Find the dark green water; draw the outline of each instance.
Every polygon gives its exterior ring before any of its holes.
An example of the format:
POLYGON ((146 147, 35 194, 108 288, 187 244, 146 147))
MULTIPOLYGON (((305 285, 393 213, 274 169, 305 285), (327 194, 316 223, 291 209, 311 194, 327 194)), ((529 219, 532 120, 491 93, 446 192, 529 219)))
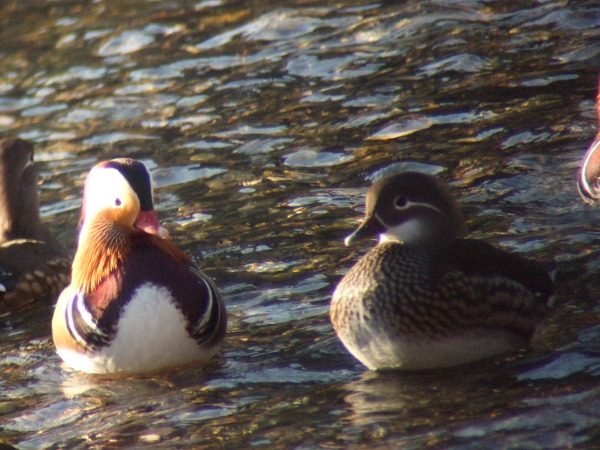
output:
POLYGON ((49 307, 26 317, 5 316, 0 332, 0 440, 25 449, 52 448, 174 447, 187 448, 546 448, 600 446, 600 307, 600 211, 580 202, 574 185, 579 161, 597 129, 593 103, 600 64, 600 7, 596 1, 441 0, 372 2, 366 1, 78 1, 4 0, 0 5, 0 132, 35 141, 44 220, 66 246, 73 249, 83 180, 96 161, 124 155, 141 159, 153 169, 159 213, 174 239, 219 284, 226 298, 231 324, 222 359, 211 367, 140 379, 110 380, 70 373, 55 354, 49 333, 49 307), (559 263, 557 305, 531 351, 451 370, 408 374, 368 372, 346 352, 334 335, 328 319, 329 298, 338 280, 367 247, 344 248, 342 241, 362 215, 365 190, 380 170, 394 170, 402 166, 434 172, 449 181, 464 207, 472 235, 534 258, 559 263))

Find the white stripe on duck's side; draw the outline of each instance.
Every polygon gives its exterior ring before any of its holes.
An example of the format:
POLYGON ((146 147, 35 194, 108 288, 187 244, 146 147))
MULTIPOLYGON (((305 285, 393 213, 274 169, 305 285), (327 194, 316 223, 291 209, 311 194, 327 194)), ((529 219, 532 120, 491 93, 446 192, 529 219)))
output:
MULTIPOLYGON (((594 204, 600 200, 600 128, 594 140, 588 148, 582 160, 578 178, 578 190, 581 197, 586 203, 594 204)), ((599 129, 600 127, 600 79, 596 99, 596 112, 599 129)))
POLYGON ((88 347, 89 343, 89 336, 94 336, 94 341, 101 342, 107 342, 110 336, 98 327, 91 314, 85 305, 85 299, 84 295, 80 293, 76 293, 68 302, 65 309, 65 315, 66 327, 79 346, 88 347), (85 332, 80 331, 84 327, 85 332))
POLYGON ((586 203, 595 203, 600 197, 599 175, 600 173, 600 136, 597 136, 588 149, 582 161, 578 181, 578 190, 581 197, 586 203))
POLYGON ((213 314, 213 312, 220 315, 220 309, 215 307, 215 288, 203 275, 199 270, 194 267, 190 267, 191 272, 205 285, 207 294, 205 314, 202 315, 200 320, 193 329, 193 336, 199 336, 209 331, 207 328, 213 314))

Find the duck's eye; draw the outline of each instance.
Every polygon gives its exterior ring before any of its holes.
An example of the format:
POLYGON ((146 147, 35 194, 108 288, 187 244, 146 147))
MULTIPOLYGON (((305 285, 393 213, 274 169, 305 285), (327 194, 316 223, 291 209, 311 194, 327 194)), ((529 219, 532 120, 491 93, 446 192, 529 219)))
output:
POLYGON ((119 205, 120 207, 122 203, 120 199, 118 198, 116 198, 114 202, 115 206, 119 207, 119 205))
POLYGON ((408 203, 407 197, 401 196, 397 198, 395 202, 395 206, 398 208, 405 208, 408 203))

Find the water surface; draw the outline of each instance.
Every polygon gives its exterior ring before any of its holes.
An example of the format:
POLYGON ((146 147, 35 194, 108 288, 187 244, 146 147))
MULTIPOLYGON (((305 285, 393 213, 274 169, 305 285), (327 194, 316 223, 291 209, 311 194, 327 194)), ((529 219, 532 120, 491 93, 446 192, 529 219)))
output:
POLYGON ((584 205, 577 196, 575 178, 581 156, 597 130, 593 103, 600 64, 600 10, 596 1, 452 0, 391 2, 286 0, 282 1, 59 1, 5 0, 0 6, 0 133, 35 141, 43 219, 69 249, 73 249, 83 181, 89 168, 99 160, 125 155, 143 160, 155 175, 159 214, 175 241, 218 283, 227 301, 231 325, 222 358, 209 367, 135 379, 109 380, 70 372, 55 355, 49 332, 50 308, 41 308, 26 316, 3 316, 0 331, 0 439, 22 448, 98 448, 128 446, 315 448, 439 447, 466 448, 548 448, 598 445, 600 422, 600 310, 596 304, 600 288, 600 209, 584 205), (472 235, 532 258, 557 262, 559 287, 554 311, 531 350, 456 369, 407 374, 369 372, 347 353, 334 335, 328 319, 329 298, 338 280, 371 244, 346 248, 341 242, 362 216, 366 187, 382 173, 414 168, 446 178, 462 203, 472 235))

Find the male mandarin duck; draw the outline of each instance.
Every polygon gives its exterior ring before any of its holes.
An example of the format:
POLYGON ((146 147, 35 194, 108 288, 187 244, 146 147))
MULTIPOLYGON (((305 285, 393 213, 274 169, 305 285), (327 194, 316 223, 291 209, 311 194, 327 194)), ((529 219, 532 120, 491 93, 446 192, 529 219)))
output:
POLYGON ((70 267, 69 261, 61 248, 40 219, 37 191, 37 175, 33 162, 33 147, 29 142, 16 138, 5 138, 0 140, 0 310, 13 310, 34 301, 53 303, 61 289, 68 283, 70 267))
POLYGON ((346 239, 346 245, 360 238, 379 236, 379 243, 354 265, 337 286, 333 295, 330 313, 333 327, 346 348, 369 369, 421 370, 460 365, 517 349, 527 345, 547 313, 554 288, 551 278, 542 265, 496 248, 481 241, 464 238, 466 227, 458 206, 446 185, 434 176, 406 171, 376 181, 368 192, 366 200, 366 217, 357 230, 346 239))
POLYGON ((212 281, 195 267, 191 260, 168 239, 166 231, 158 222, 154 208, 150 174, 144 164, 136 160, 122 158, 99 163, 91 169, 85 183, 80 234, 77 251, 72 266, 72 281, 60 295, 52 323, 53 337, 59 356, 72 368, 84 372, 102 374, 142 374, 208 360, 215 355, 226 331, 226 312, 220 293, 212 281))
POLYGON ((599 129, 594 140, 589 147, 583 159, 580 170, 578 180, 578 190, 583 200, 588 203, 596 203, 600 198, 600 113, 600 82, 596 99, 596 112, 599 124, 599 129))

